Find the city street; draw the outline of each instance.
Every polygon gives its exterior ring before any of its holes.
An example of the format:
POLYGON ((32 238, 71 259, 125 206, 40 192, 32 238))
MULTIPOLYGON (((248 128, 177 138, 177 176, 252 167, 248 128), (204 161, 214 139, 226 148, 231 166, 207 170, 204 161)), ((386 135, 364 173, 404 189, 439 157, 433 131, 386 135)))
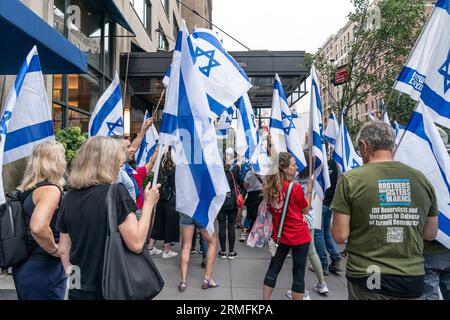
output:
MULTIPOLYGON (((219 288, 205 290, 201 289, 201 280, 203 275, 201 267, 201 254, 191 254, 188 276, 188 287, 184 293, 180 293, 177 288, 179 281, 179 257, 162 260, 161 255, 155 256, 155 261, 165 281, 164 290, 155 298, 162 300, 257 300, 262 299, 262 285, 265 273, 269 265, 270 255, 266 247, 261 249, 247 247, 243 242, 236 241, 236 250, 239 255, 235 260, 217 258, 215 265, 213 276, 220 284, 219 288)), ((325 278, 331 293, 327 296, 322 296, 313 291, 313 286, 317 280, 313 272, 307 269, 306 278, 306 289, 310 294, 312 300, 347 300, 346 282, 344 273, 337 275, 331 273, 325 278)), ((272 298, 278 300, 287 300, 285 293, 292 285, 292 260, 288 258, 278 278, 277 285, 272 298)), ((0 300, 16 300, 13 280, 11 276, 4 275, 0 277, 0 300)), ((173 249, 178 252, 179 244, 173 249)), ((240 230, 236 229, 238 236, 240 230)))

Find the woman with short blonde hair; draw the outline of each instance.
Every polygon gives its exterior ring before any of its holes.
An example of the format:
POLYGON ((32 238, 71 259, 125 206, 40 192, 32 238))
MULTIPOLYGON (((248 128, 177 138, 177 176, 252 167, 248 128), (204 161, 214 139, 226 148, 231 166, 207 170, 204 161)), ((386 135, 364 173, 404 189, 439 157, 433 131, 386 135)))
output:
POLYGON ((21 300, 64 300, 66 286, 66 277, 59 256, 59 235, 56 229, 56 224, 59 205, 62 195, 62 188, 65 182, 64 177, 66 167, 65 152, 64 147, 60 143, 52 141, 45 141, 35 147, 29 160, 22 182, 18 188, 22 192, 20 198, 23 204, 27 235, 27 246, 30 254, 25 261, 13 267, 13 276, 18 297, 21 300))
POLYGON ((97 136, 89 139, 89 142, 82 145, 72 163, 72 168, 69 180, 71 187, 78 189, 100 184, 111 184, 116 181, 120 166, 126 161, 126 159, 123 144, 115 139, 97 136))
MULTIPOLYGON (((121 166, 126 159, 123 144, 112 138, 100 137, 92 137, 82 145, 72 163, 72 171, 69 178, 69 182, 72 188, 66 195, 61 206, 61 212, 58 222, 58 229, 61 233, 61 259, 66 271, 69 272, 71 265, 77 266, 81 272, 81 286, 77 288, 69 288, 69 300, 92 300, 103 299, 102 284, 103 259, 105 250, 104 246, 109 229, 106 200, 111 184, 115 183, 121 166)), ((113 197, 116 201, 117 219, 118 229, 124 243, 130 251, 138 253, 143 249, 150 225, 151 216, 154 208, 159 198, 159 185, 150 189, 150 183, 145 190, 145 198, 141 217, 138 221, 135 214, 137 206, 123 184, 119 184, 113 197)))

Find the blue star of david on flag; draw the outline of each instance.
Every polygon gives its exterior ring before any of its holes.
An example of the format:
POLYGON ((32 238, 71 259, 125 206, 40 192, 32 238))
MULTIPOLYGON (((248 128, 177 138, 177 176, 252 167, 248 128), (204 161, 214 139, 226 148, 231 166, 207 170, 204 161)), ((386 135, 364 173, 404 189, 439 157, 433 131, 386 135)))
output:
POLYGON ((448 56, 448 57, 438 72, 444 77, 444 93, 448 93, 447 92, 450 88, 450 50, 448 56))
POLYGON ((0 133, 2 134, 6 134, 7 132, 7 127, 6 129, 7 122, 11 119, 12 115, 13 114, 9 111, 5 111, 3 116, 0 122, 0 133))
POLYGON ((226 123, 231 125, 232 123, 232 117, 231 116, 227 116, 225 122, 226 123))
POLYGON ((110 122, 106 122, 108 129, 109 130, 107 135, 110 136, 114 135, 114 130, 118 127, 122 128, 123 126, 123 120, 121 116, 115 123, 110 122))
POLYGON ((282 112, 283 129, 285 133, 285 134, 289 135, 291 130, 296 128, 293 122, 293 116, 291 115, 288 116, 286 113, 282 112), (285 119, 289 122, 287 126, 284 125, 285 121, 284 121, 285 119))
POLYGON ((252 123, 254 127, 257 127, 255 122, 255 118, 254 114, 249 115, 251 116, 252 123))
POLYGON ((211 69, 214 67, 220 66, 221 65, 218 61, 214 59, 215 51, 216 50, 204 51, 201 48, 197 47, 195 53, 195 57, 197 58, 202 56, 206 56, 209 60, 209 61, 207 66, 199 67, 200 72, 201 72, 207 77, 211 76, 210 75, 211 69))

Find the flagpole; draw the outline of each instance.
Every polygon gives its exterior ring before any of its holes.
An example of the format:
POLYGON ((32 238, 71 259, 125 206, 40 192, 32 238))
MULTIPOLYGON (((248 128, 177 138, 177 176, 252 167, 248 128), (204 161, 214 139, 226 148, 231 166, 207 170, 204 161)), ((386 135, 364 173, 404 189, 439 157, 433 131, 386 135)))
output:
POLYGON ((155 116, 157 111, 158 111, 160 104, 165 93, 166 89, 164 88, 162 92, 156 107, 152 115, 153 120, 155 116))
MULTIPOLYGON (((152 187, 156 186, 158 178, 159 170, 161 162, 162 156, 164 155, 166 147, 166 145, 160 145, 160 147, 158 149, 157 157, 155 163, 155 167, 153 179, 152 183, 152 187)), ((150 229, 152 229, 154 221, 154 217, 155 217, 154 211, 156 210, 156 205, 153 210, 152 218, 151 220, 150 229)))

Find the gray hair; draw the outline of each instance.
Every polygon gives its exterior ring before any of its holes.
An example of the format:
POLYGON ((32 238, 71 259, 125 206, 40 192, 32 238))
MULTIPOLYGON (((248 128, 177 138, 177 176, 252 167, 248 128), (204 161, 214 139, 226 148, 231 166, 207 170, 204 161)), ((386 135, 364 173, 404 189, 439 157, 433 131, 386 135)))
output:
POLYGON ((360 130, 357 137, 357 141, 364 141, 373 148, 373 151, 382 150, 393 150, 395 143, 395 134, 393 128, 388 124, 384 122, 377 120, 372 120, 374 121, 367 122, 360 130))

